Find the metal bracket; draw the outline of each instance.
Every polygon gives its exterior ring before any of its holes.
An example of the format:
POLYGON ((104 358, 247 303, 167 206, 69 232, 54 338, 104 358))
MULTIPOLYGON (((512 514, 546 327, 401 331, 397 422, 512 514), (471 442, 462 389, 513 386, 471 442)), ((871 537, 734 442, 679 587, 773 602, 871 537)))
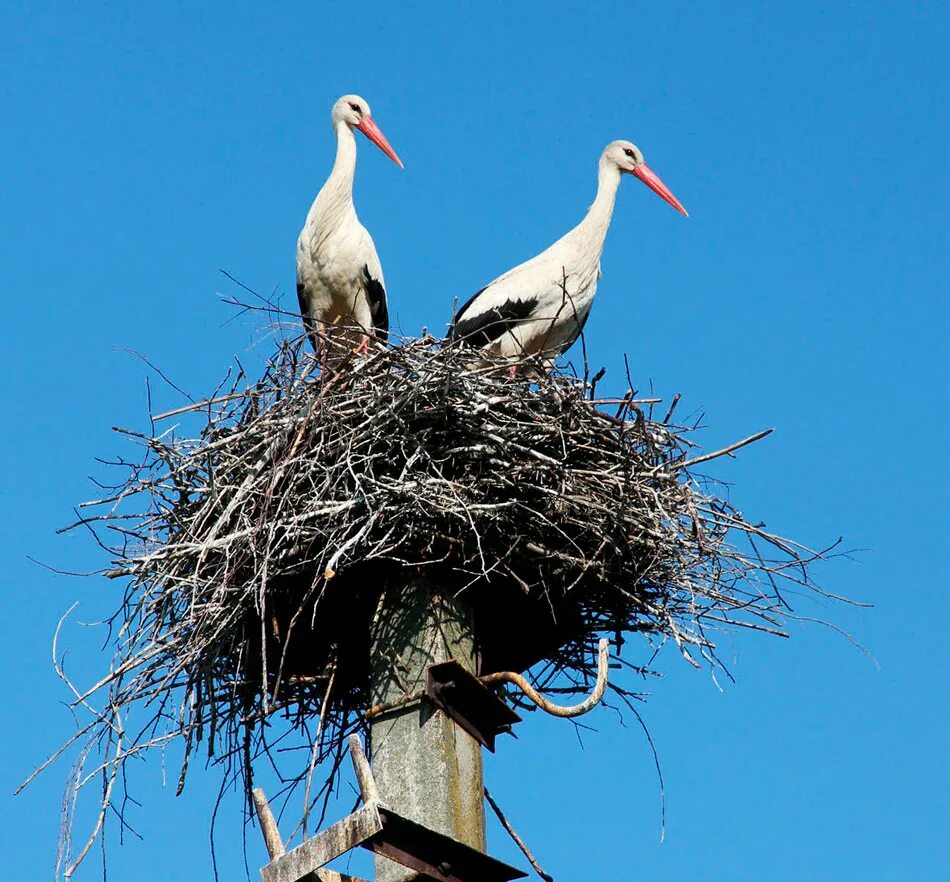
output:
POLYGON ((379 814, 383 827, 382 831, 368 840, 362 846, 420 873, 425 877, 442 882, 506 882, 525 877, 526 873, 447 836, 399 815, 389 809, 379 807, 379 814))
POLYGON ((279 838, 269 807, 262 813, 261 802, 266 803, 262 793, 254 798, 272 860, 260 870, 263 882, 301 882, 315 878, 329 882, 351 879, 322 869, 329 862, 357 846, 367 849, 399 863, 436 882, 510 882, 528 875, 448 836, 403 817, 379 802, 376 784, 358 736, 350 735, 349 747, 364 801, 363 807, 305 842, 289 852, 276 854, 279 838))
POLYGON ((511 731, 512 726, 521 721, 521 717, 491 690, 456 661, 452 660, 431 665, 426 669, 425 696, 438 708, 483 746, 494 752, 496 735, 511 731))

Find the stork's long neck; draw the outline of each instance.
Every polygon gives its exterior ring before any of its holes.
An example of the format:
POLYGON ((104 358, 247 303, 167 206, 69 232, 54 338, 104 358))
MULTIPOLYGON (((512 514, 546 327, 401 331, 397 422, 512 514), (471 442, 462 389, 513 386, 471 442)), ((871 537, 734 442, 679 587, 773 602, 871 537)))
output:
POLYGON ((352 130, 345 122, 340 122, 336 125, 337 151, 334 165, 326 184, 331 185, 347 198, 351 199, 356 165, 356 140, 352 130))
POLYGON ((576 229, 599 259, 611 220, 621 176, 620 172, 616 165, 601 159, 598 168, 598 187, 596 196, 585 217, 576 229))
POLYGON ((335 127, 337 139, 337 149, 335 161, 330 174, 312 206, 309 220, 320 226, 331 226, 336 224, 346 212, 353 210, 353 186, 355 174, 357 148, 354 134, 351 128, 343 122, 338 122, 335 127))

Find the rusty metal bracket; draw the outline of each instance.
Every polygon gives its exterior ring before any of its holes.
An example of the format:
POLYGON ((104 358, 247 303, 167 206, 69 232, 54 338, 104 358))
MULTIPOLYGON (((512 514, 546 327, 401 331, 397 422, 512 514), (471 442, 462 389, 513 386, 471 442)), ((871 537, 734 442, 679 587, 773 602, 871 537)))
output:
POLYGON ((507 882, 524 877, 528 874, 460 842, 384 808, 379 808, 384 830, 365 842, 364 847, 408 867, 437 882, 507 882))
POLYGON ((362 847, 399 863, 436 882, 510 882, 528 875, 460 842, 402 816, 380 802, 375 780, 358 736, 351 734, 349 742, 351 756, 364 801, 363 807, 285 854, 275 822, 262 792, 255 791, 255 804, 272 861, 260 870, 264 882, 364 882, 358 879, 323 869, 324 865, 355 847, 362 847))
POLYGON ((494 752, 496 735, 511 731, 512 726, 521 721, 520 716, 477 678, 456 661, 451 661, 430 665, 426 670, 425 695, 432 703, 483 746, 494 752))

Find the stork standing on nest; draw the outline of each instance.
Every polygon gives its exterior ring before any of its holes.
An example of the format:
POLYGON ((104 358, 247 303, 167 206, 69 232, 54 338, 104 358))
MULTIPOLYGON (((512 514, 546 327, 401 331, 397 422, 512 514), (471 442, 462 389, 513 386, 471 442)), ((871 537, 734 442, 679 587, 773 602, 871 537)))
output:
POLYGON ((550 362, 570 347, 579 336, 589 316, 600 275, 600 259, 622 174, 633 174, 682 214, 688 215, 683 206, 645 162, 639 149, 629 141, 617 140, 608 145, 599 159, 597 196, 582 222, 542 253, 510 270, 473 295, 457 313, 450 330, 450 337, 487 350, 506 358, 517 359, 537 355, 550 362))
POLYGON ((336 159, 330 175, 311 206, 297 243, 296 286, 301 313, 311 342, 321 352, 322 362, 326 364, 328 346, 332 345, 339 351, 354 348, 367 353, 370 335, 385 341, 389 325, 387 300, 382 270, 372 237, 359 221, 353 203, 353 189, 356 161, 355 129, 360 131, 402 168, 401 161, 372 118, 368 103, 357 95, 344 95, 333 106, 331 120, 337 139, 336 159))

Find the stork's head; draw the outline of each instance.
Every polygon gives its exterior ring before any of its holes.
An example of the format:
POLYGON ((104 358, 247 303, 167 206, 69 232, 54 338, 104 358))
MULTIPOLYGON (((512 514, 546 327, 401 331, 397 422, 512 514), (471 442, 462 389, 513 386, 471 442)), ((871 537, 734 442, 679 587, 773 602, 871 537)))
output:
POLYGON ((381 131, 372 118, 369 105, 363 98, 357 95, 349 94, 341 97, 334 105, 332 110, 331 119, 334 130, 341 122, 351 129, 356 129, 360 131, 375 144, 398 165, 402 168, 403 164, 381 131))
POLYGON ((622 173, 632 174, 643 182, 673 207, 684 215, 688 216, 687 211, 679 201, 660 179, 647 165, 640 150, 633 143, 623 140, 618 140, 609 144, 602 155, 602 161, 615 166, 622 173))

